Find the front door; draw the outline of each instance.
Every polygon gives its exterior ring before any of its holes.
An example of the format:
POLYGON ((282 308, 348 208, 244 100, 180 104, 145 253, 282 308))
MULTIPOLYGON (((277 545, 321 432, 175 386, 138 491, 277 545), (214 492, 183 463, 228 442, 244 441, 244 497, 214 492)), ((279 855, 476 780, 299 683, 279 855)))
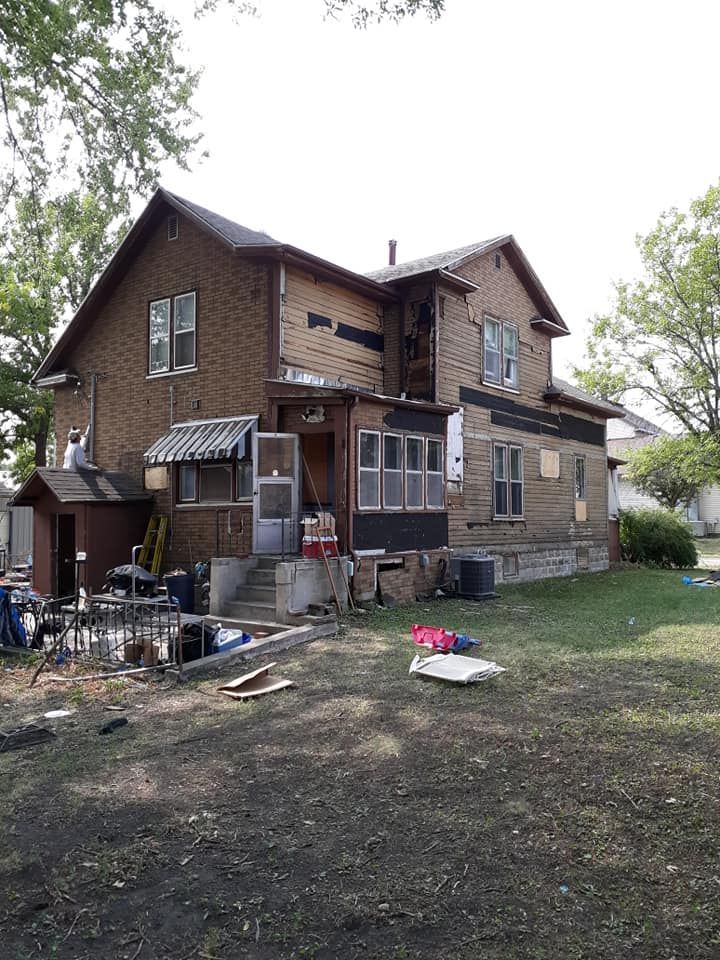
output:
POLYGON ((253 440, 254 448, 255 479, 253 505, 253 552, 268 554, 297 553, 299 545, 300 518, 299 513, 300 474, 299 469, 299 438, 297 434, 270 434, 256 433, 253 440))

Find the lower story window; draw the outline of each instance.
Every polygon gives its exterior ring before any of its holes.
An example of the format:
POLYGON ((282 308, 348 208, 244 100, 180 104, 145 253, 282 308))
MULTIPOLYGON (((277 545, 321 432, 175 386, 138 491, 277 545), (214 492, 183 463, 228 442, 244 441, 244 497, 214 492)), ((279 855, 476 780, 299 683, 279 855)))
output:
POLYGON ((178 473, 177 496, 179 503, 201 503, 212 504, 251 500, 253 495, 253 465, 251 449, 251 437, 241 441, 237 459, 229 461, 202 461, 198 463, 180 464, 178 473))
POLYGON ((523 451, 520 446, 497 443, 493 445, 494 516, 500 518, 521 518, 524 513, 524 502, 523 451))

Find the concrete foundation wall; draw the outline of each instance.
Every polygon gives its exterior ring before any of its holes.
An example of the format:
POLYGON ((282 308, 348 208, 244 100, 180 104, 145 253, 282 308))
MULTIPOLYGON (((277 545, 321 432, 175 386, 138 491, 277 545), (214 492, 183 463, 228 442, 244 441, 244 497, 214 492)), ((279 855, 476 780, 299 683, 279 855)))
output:
MULTIPOLYGON (((580 572, 600 572, 609 568, 608 544, 605 540, 599 543, 585 542, 564 545, 552 544, 519 544, 512 550, 498 547, 486 546, 481 549, 495 558, 495 584, 525 582, 555 577, 570 576, 580 572)), ((462 550, 463 554, 472 552, 462 550)))
MULTIPOLYGON (((311 604, 334 604, 333 594, 325 565, 315 560, 297 560, 295 561, 279 562, 276 566, 276 621, 282 623, 290 622, 292 617, 303 615, 311 604)), ((344 558, 328 560, 339 601, 344 611, 348 606, 347 592, 339 565, 346 562, 344 558)))
POLYGON ((246 584, 248 571, 256 567, 257 563, 257 558, 243 558, 230 557, 226 558, 211 558, 211 584, 209 614, 213 616, 223 617, 228 603, 237 600, 237 588, 246 584))

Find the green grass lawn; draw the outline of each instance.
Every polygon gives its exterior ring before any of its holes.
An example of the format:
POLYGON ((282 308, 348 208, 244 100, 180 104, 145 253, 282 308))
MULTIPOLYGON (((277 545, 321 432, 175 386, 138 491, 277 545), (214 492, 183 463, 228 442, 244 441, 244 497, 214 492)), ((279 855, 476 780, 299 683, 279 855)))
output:
POLYGON ((700 557, 711 556, 716 557, 720 557, 720 536, 695 538, 695 546, 700 557))
MULTIPOLYGON (((711 960, 720 956, 719 784, 720 716, 720 590, 683 586, 679 571, 627 570, 506 588, 492 601, 445 600, 349 617, 338 637, 278 654, 276 673, 294 680, 296 687, 245 705, 217 697, 218 677, 175 687, 150 683, 127 690, 129 724, 108 738, 96 733, 110 715, 102 707, 118 700, 117 684, 78 696, 48 684, 28 691, 23 667, 0 675, 6 727, 68 702, 76 713, 57 724, 53 743, 0 757, 0 794, 4 799, 4 831, 0 839, 0 939, 3 957, 210 959, 427 960, 617 960, 621 958, 711 960), (508 672, 480 685, 457 687, 407 675, 415 649, 408 633, 413 622, 454 628, 483 640, 479 655, 499 662, 508 672)), ((223 678, 245 672, 241 664, 223 678)))

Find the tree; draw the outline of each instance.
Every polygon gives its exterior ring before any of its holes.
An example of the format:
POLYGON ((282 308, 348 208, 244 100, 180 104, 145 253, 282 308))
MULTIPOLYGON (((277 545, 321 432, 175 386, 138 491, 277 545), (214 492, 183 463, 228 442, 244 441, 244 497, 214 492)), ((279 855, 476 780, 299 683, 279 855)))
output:
POLYGON ((31 387, 31 378, 52 346, 59 321, 67 311, 77 309, 89 290, 98 269, 111 255, 119 235, 127 228, 126 197, 113 202, 103 192, 71 191, 37 209, 33 195, 17 199, 15 206, 15 221, 5 242, 7 254, 0 262, 0 335, 3 347, 0 357, 0 438, 5 446, 23 454, 17 463, 27 466, 27 447, 31 444, 36 465, 46 464, 46 446, 52 420, 53 397, 50 391, 31 387))
POLYGON ((720 442, 709 434, 702 436, 691 435, 680 437, 665 435, 640 448, 630 456, 627 477, 640 491, 653 498, 664 507, 673 511, 679 506, 686 506, 704 486, 712 485, 720 480, 720 442))
POLYGON ((616 284, 614 308, 609 315, 595 318, 587 346, 588 368, 573 371, 584 388, 609 399, 619 400, 630 390, 638 391, 661 410, 673 416, 691 435, 707 432, 720 437, 720 185, 715 185, 690 205, 689 213, 673 210, 662 215, 653 231, 637 240, 646 276, 636 282, 616 284))
POLYGON ((3 166, 5 202, 16 189, 33 194, 39 203, 53 181, 70 179, 74 187, 87 178, 110 196, 122 186, 145 192, 155 183, 160 165, 169 158, 185 166, 200 137, 192 129, 196 116, 189 103, 198 78, 180 62, 180 33, 177 23, 150 0, 6 0, 0 7, 0 113, 4 148, 3 166))
MULTIPOLYGON (((122 234, 133 195, 154 189, 162 163, 170 160, 186 168, 200 141, 191 99, 199 78, 182 63, 180 27, 156 0, 5 0, 0 6, 0 456, 9 446, 18 453, 17 470, 24 470, 32 447, 36 465, 44 465, 52 414, 52 395, 31 387, 31 377, 50 348, 59 329, 79 305, 122 234)), ((384 19, 397 21, 420 12, 437 19, 445 0, 324 0, 329 15, 350 14, 358 27, 384 19)), ((194 0, 198 17, 226 5, 245 15, 256 8, 245 0, 194 0)))

